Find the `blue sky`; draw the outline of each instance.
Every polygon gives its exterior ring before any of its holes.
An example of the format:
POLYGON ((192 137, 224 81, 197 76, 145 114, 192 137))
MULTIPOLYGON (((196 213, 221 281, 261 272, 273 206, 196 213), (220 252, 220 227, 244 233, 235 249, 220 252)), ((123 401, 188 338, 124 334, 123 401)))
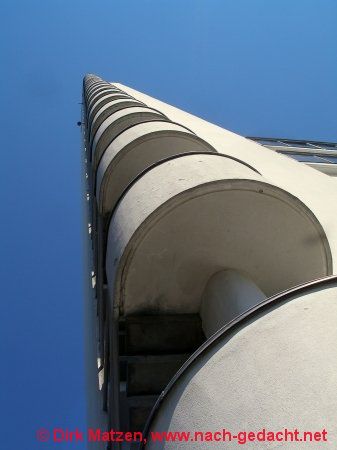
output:
POLYGON ((83 345, 83 310, 82 211, 80 133, 76 123, 80 118, 81 84, 84 73, 93 72, 108 80, 121 82, 241 134, 337 141, 337 58, 337 2, 333 0, 186 0, 35 1, 4 0, 1 5, 1 88, 2 160, 0 177, 2 200, 1 231, 2 245, 0 337, 1 355, 1 385, 0 449, 7 450, 86 448, 78 444, 43 444, 35 441, 35 430, 41 427, 85 428, 85 395, 83 345))

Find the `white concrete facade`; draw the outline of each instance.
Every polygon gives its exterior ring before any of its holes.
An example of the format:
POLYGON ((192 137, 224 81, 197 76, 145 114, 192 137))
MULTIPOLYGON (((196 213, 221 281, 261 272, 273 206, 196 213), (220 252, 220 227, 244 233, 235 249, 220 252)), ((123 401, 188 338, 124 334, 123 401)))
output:
MULTIPOLYGON (((286 413, 295 425, 320 428, 322 416, 332 428, 331 415, 337 401, 329 401, 331 393, 337 386, 337 379, 333 359, 337 360, 337 352, 332 344, 336 330, 336 299, 332 275, 336 275, 337 243, 337 224, 334 211, 337 200, 336 180, 328 175, 266 148, 254 142, 118 83, 107 83, 92 74, 84 78, 84 156, 88 183, 87 187, 94 287, 91 311, 88 315, 91 341, 97 326, 97 341, 88 345, 88 387, 90 394, 89 423, 116 429, 142 429, 147 419, 146 433, 157 429, 173 431, 220 428, 222 418, 228 414, 228 425, 242 429, 262 426, 279 427, 286 413), (324 354, 328 361, 322 405, 309 410, 310 396, 316 402, 319 387, 318 364, 322 364, 319 347, 327 344, 324 354), (268 390, 262 393, 261 384, 273 382, 277 387, 281 379, 283 395, 293 397, 285 406, 281 397, 268 390), (296 395, 297 381, 301 375, 309 382, 305 397, 303 389, 296 395), (303 407, 309 409, 308 420, 296 419, 303 407), (306 342, 311 325, 315 343, 309 348, 306 342), (229 328, 242 316, 240 331, 229 328), (264 313, 248 316, 260 304, 264 313), (178 378, 173 376, 187 358, 178 378), (163 402, 154 403, 163 390, 163 402), (282 351, 282 356, 275 365, 275 355, 282 351), (312 281, 323 278, 314 288, 312 281), (306 287, 293 290, 298 284, 306 287), (305 360, 299 355, 306 351, 305 360), (217 335, 216 345, 211 344, 217 335)), ((211 448, 204 446, 184 444, 186 448, 211 448)), ((179 448, 168 443, 157 448, 179 448)))

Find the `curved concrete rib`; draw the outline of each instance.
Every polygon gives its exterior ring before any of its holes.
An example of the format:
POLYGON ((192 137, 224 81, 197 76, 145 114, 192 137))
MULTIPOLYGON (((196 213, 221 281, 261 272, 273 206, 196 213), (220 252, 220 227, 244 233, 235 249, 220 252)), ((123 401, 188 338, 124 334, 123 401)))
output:
POLYGON ((100 79, 95 79, 97 80, 92 80, 85 82, 85 86, 86 92, 87 93, 92 89, 98 86, 110 85, 109 84, 109 83, 100 79))
POLYGON ((133 97, 119 90, 111 88, 108 88, 110 89, 100 91, 91 97, 87 108, 88 112, 88 116, 89 115, 93 108, 99 101, 101 99, 111 94, 115 95, 120 94, 118 95, 123 95, 129 98, 133 98, 133 97))
POLYGON ((109 93, 97 99, 97 102, 92 102, 90 107, 88 109, 88 119, 90 122, 93 118, 102 107, 108 103, 115 100, 124 99, 130 99, 134 100, 133 98, 126 94, 119 92, 115 92, 113 93, 109 93))
POLYGON ((96 114, 93 118, 90 124, 90 142, 92 141, 92 137, 94 136, 100 126, 104 121, 108 117, 115 112, 129 107, 136 106, 146 106, 142 102, 129 98, 131 99, 122 99, 109 102, 102 107, 96 114))
MULTIPOLYGON (((161 164, 146 173, 133 184, 120 202, 111 220, 108 236, 106 267, 108 282, 115 309, 124 315, 154 313, 199 313, 202 293, 209 278, 219 270, 231 269, 246 273, 265 294, 269 296, 307 280, 331 274, 331 257, 330 250, 324 231, 314 215, 301 201, 273 185, 243 164, 217 155, 186 155, 161 164)), ((117 189, 121 182, 121 177, 114 174, 112 182, 113 189, 117 189)))
POLYGON ((114 93, 118 94, 123 93, 124 95, 128 95, 126 93, 111 87, 106 87, 99 89, 95 90, 92 94, 87 97, 87 114, 89 114, 89 111, 92 107, 93 103, 95 103, 100 98, 110 93, 114 93))
POLYGON ((124 110, 119 111, 113 114, 106 119, 99 128, 93 138, 93 141, 91 149, 92 157, 92 166, 95 171, 104 152, 108 146, 117 136, 128 128, 137 124, 152 121, 168 121, 168 119, 159 112, 147 107, 131 107, 124 110))
POLYGON ((103 92, 107 89, 108 90, 112 89, 112 90, 120 92, 121 90, 115 86, 111 84, 107 83, 103 83, 105 84, 97 84, 87 90, 86 95, 88 99, 88 103, 90 103, 91 99, 95 96, 101 92, 103 92))
POLYGON ((107 83, 102 83, 98 84, 87 90, 89 91, 86 92, 87 102, 88 103, 89 103, 92 97, 98 93, 112 88, 112 85, 110 85, 107 83))
POLYGON ((156 122, 152 121, 135 125, 122 133, 108 146, 102 157, 97 170, 96 185, 96 194, 99 210, 104 216, 113 210, 119 198, 130 182, 148 167, 164 158, 182 153, 189 152, 205 151, 214 152, 215 150, 208 144, 180 125, 162 121, 156 122))
POLYGON ((87 104, 90 106, 93 99, 100 95, 104 95, 104 93, 106 93, 113 92, 126 94, 126 93, 115 87, 111 85, 107 85, 109 86, 104 86, 93 90, 87 97, 87 104))
POLYGON ((106 83, 103 83, 99 81, 95 81, 97 82, 87 83, 84 87, 84 93, 87 98, 93 90, 98 87, 100 87, 106 85, 106 83))
MULTIPOLYGON (((216 431, 225 429, 236 435, 241 431, 252 431, 256 433, 264 429, 275 432, 286 429, 290 431, 299 430, 302 436, 303 431, 315 431, 328 430, 328 442, 333 442, 337 433, 335 415, 337 408, 337 326, 337 281, 334 277, 293 290, 269 300, 223 329, 192 356, 169 384, 155 407, 145 433, 145 437, 152 431, 216 431)), ((149 438, 146 449, 173 449, 182 448, 205 449, 205 442, 180 443, 165 442, 153 444, 149 438)), ((276 441, 268 443, 256 440, 251 442, 245 440, 251 449, 274 448, 276 441)), ((246 436, 242 432, 239 438, 223 444, 235 449, 242 449, 246 436)), ((308 442, 283 443, 282 448, 291 448, 292 444, 301 449, 308 448, 308 442)), ((329 444, 321 439, 313 447, 323 449, 329 444)))
POLYGON ((88 81, 85 81, 84 83, 85 93, 88 95, 92 89, 93 89, 96 87, 105 85, 109 85, 110 84, 100 79, 92 79, 88 81))

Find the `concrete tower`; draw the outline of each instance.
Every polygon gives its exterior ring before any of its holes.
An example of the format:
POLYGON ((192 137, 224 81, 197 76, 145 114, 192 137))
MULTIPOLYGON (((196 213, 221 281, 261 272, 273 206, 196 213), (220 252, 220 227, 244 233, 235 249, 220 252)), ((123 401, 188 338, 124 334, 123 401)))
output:
MULTIPOLYGON (((109 83, 94 75, 86 75, 83 87, 83 134, 86 183, 89 279, 86 313, 89 407, 89 426, 94 428, 144 431, 148 448, 215 448, 203 442, 154 444, 149 438, 152 430, 188 431, 225 429, 248 430, 294 428, 306 430, 325 428, 336 433, 337 389, 337 283, 336 277, 337 239, 336 207, 337 203, 336 162, 337 148, 334 144, 305 142, 242 137, 118 83, 109 83), (288 156, 303 155, 311 167, 288 156)), ((108 448, 139 448, 136 444, 110 442, 108 448)), ((250 448, 262 448, 259 442, 251 442, 250 448)), ((326 443, 317 442, 314 448, 326 448, 326 443)), ((241 444, 231 441, 231 448, 242 448, 241 444)))

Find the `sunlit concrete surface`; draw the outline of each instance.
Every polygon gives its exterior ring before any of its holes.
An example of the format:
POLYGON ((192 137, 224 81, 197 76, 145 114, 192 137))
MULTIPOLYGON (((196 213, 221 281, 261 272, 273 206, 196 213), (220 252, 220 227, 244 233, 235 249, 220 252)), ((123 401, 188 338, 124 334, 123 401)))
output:
MULTIPOLYGON (((278 152, 277 147, 259 145, 258 140, 245 138, 121 84, 107 82, 94 75, 87 75, 83 85, 83 158, 85 162, 85 201, 88 209, 85 227, 88 238, 88 270, 91 286, 87 297, 88 424, 122 430, 152 430, 243 429, 291 427, 313 430, 327 427, 335 434, 334 413, 336 409, 336 292, 335 281, 337 250, 337 223, 334 216, 337 199, 335 164, 302 163, 278 152), (302 283, 306 287, 293 290, 302 283), (325 279, 317 284, 314 279, 325 279)), ((208 444, 186 443, 183 448, 214 448, 208 444)), ((155 448, 181 448, 167 443, 155 448)), ((127 444, 122 448, 138 448, 127 444)))

